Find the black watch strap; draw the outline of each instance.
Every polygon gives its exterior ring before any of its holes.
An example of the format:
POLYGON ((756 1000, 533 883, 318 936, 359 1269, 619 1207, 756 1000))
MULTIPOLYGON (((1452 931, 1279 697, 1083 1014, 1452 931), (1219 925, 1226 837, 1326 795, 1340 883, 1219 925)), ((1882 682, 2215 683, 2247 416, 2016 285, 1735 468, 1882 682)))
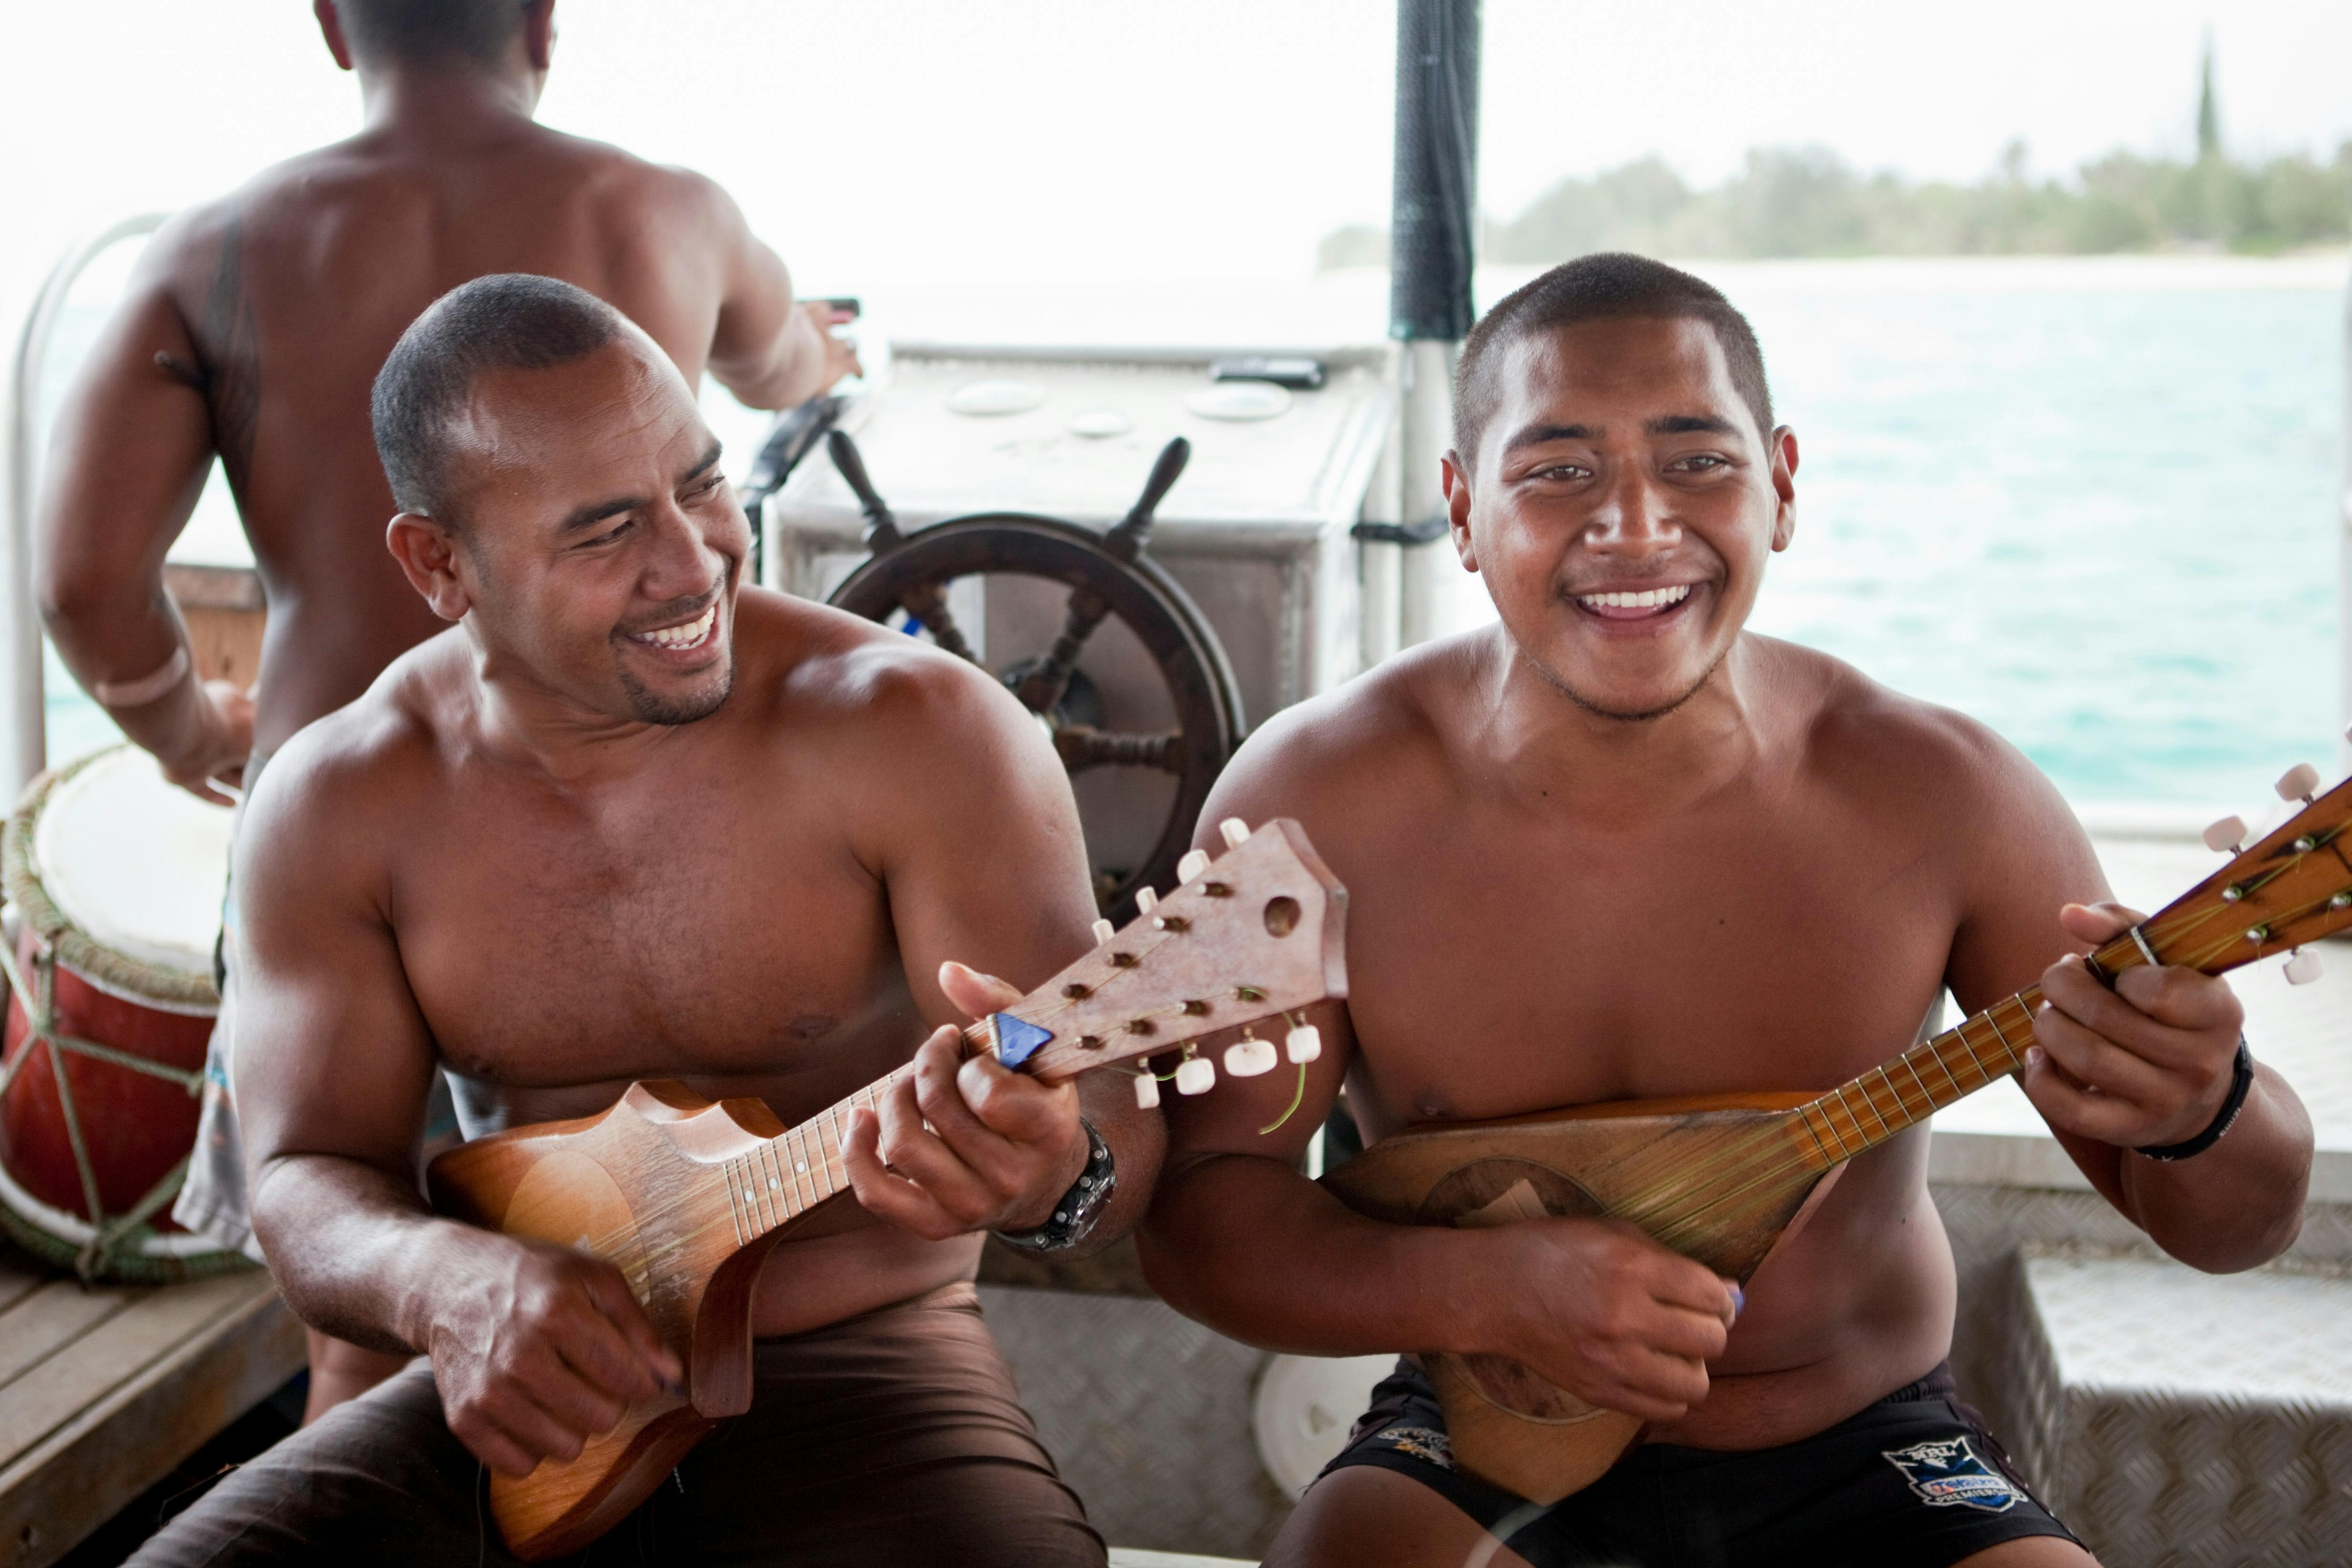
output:
POLYGON ((2242 1110, 2253 1079, 2253 1066, 2249 1047, 2242 1036, 2236 1054, 2230 1093, 2213 1121, 2204 1131, 2189 1140, 2167 1145, 2136 1147, 2135 1153, 2158 1162, 2177 1162, 2195 1156, 2212 1146, 2228 1131, 2242 1110))
POLYGON ((1061 1251, 1078 1246, 1093 1229, 1116 1190, 1116 1174, 1109 1147, 1090 1121, 1081 1117, 1081 1125, 1088 1140, 1089 1159, 1076 1181, 1057 1203, 1046 1224, 1031 1231, 994 1233, 1000 1240, 1024 1251, 1039 1253, 1061 1251))

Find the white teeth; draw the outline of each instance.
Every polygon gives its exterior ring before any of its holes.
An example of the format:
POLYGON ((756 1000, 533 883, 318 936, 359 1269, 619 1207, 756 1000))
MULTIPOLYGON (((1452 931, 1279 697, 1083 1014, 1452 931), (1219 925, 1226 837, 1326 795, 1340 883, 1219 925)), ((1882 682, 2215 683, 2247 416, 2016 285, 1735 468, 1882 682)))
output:
POLYGON ((1578 602, 1589 608, 1653 608, 1677 604, 1689 595, 1691 585, 1683 584, 1663 588, 1635 592, 1618 592, 1577 595, 1578 602))
POLYGON ((691 649, 707 639, 715 625, 716 606, 715 602, 695 620, 681 626, 639 634, 630 634, 634 639, 656 647, 675 650, 691 649))

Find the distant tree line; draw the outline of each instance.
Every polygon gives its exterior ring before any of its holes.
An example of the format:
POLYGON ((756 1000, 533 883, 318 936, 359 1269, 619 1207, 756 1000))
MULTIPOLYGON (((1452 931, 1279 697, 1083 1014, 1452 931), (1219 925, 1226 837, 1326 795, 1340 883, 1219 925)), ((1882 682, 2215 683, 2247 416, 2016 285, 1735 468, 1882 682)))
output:
MULTIPOLYGON (((1978 183, 1911 182, 1891 172, 1864 174, 1822 147, 1751 150, 1739 172, 1715 188, 1695 189, 1655 156, 1555 185, 1513 220, 1483 222, 1481 258, 1502 263, 1548 264, 1595 250, 1624 249, 1662 256, 1762 258, 1913 255, 2105 253, 2179 248, 2265 254, 2352 237, 2352 140, 2326 163, 2302 153, 2242 163, 2221 153, 2207 106, 2200 106, 2200 154, 2191 162, 2118 152, 2084 165, 2069 179, 2030 177, 2023 145, 2012 142, 1994 173, 1978 183)), ((1358 225, 1334 231, 1320 243, 1318 260, 1323 268, 1386 264, 1387 231, 1358 225)))

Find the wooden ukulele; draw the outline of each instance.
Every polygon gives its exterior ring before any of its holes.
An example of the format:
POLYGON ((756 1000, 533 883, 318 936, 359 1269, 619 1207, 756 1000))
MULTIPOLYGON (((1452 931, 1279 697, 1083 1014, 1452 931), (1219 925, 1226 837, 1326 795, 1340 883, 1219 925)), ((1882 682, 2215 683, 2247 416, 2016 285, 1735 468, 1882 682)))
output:
MULTIPOLYGON (((1664 1245, 1743 1284, 1822 1195, 1845 1163, 2021 1066, 2041 994, 2035 986, 1825 1093, 1738 1094, 1597 1104, 1481 1123, 1407 1128, 1326 1174, 1323 1184, 1359 1213, 1391 1222, 1482 1226, 1549 1215, 1610 1216, 1634 1224, 1664 1245)), ((2177 964, 2214 975, 2352 926, 2352 844, 2344 837, 2352 811, 2352 781, 2311 802, 2318 775, 2306 765, 2282 779, 2279 793, 2306 808, 2247 848, 2245 825, 2232 817, 2207 832, 2209 845, 2236 851, 2231 863, 2144 923, 2097 950, 2088 962, 2104 980, 2140 964, 2177 964)), ((1465 1471, 1546 1505, 1594 1482, 1639 1436, 1639 1418, 1588 1405, 1506 1355, 1423 1354, 1457 1460, 1465 1471)), ((2292 956, 2287 977, 2296 983, 2317 976, 2315 954, 2292 956)))
MULTIPOLYGON (((527 1479, 492 1475, 489 1504, 509 1550, 530 1562, 580 1549, 630 1512, 718 1420, 747 1410, 753 1390, 750 1313, 753 1286, 769 1251, 802 1216, 850 1190, 840 1151, 854 1110, 876 1108, 909 1066, 790 1130, 758 1099, 704 1101, 676 1082, 639 1082, 600 1116, 513 1130, 470 1142, 433 1161, 427 1184, 439 1211, 510 1235, 558 1241, 615 1264, 686 1370, 687 1394, 638 1405, 572 1461, 542 1460, 527 1479)), ((1344 895, 1294 821, 1277 819, 1252 835, 1238 820, 1223 825, 1228 852, 1214 861, 1197 850, 1179 864, 1180 887, 1119 931, 1097 921, 1097 948, 1012 1007, 964 1029, 968 1047, 1049 1081, 1160 1053, 1181 1052, 1174 1076, 1180 1092, 1201 1093, 1214 1084, 1215 1068, 1188 1042, 1344 995, 1344 895)), ((1252 1077, 1277 1065, 1275 1042, 1245 1037, 1223 1053, 1228 1072, 1252 1077)), ((1289 1059, 1303 1064, 1320 1049, 1313 1027, 1297 1024, 1284 1037, 1289 1059)), ((1148 1069, 1135 1079, 1139 1101, 1156 1105, 1159 1079, 1148 1069)))

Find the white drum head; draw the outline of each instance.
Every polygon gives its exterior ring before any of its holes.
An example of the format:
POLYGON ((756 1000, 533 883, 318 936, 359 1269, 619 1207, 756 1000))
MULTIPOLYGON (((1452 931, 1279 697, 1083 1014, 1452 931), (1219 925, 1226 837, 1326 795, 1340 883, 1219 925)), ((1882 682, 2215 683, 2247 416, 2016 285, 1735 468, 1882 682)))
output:
POLYGON ((1366 1410, 1373 1386, 1396 1368, 1395 1355, 1328 1358, 1278 1354, 1268 1360, 1254 1398, 1254 1426, 1260 1460, 1267 1472, 1293 1500, 1300 1498, 1326 1464, 1338 1456, 1356 1418, 1366 1410))
POLYGON ((233 813, 167 783, 152 756, 128 746, 91 762, 51 793, 40 812, 32 844, 32 870, 59 911, 95 943, 142 963, 210 978, 226 878, 233 813))

